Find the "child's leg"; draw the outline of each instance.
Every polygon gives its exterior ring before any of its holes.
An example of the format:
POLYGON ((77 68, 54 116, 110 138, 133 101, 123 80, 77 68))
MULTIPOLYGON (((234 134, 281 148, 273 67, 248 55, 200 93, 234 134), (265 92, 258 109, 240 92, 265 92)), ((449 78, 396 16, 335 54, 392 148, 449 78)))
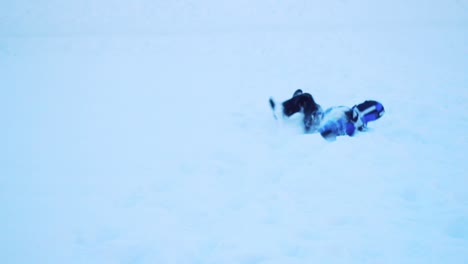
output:
POLYGON ((292 98, 284 102, 283 103, 283 111, 285 115, 289 117, 294 114, 302 111, 304 115, 304 120, 303 120, 306 131, 310 129, 314 122, 312 116, 314 112, 318 110, 317 105, 311 95, 307 93, 298 93, 299 90, 294 94, 298 94, 292 98))
POLYGON ((309 99, 306 94, 301 94, 295 96, 290 99, 283 102, 283 111, 285 115, 289 117, 290 116, 298 112, 301 112, 302 109, 304 104, 308 104, 305 102, 309 99))

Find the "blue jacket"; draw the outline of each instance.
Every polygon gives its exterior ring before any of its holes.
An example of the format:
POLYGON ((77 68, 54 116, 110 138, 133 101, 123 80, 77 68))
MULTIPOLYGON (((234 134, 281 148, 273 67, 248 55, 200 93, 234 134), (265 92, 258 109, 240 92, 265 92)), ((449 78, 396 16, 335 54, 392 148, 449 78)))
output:
POLYGON ((322 136, 323 137, 328 140, 334 140, 338 136, 346 135, 351 136, 355 135, 357 130, 362 131, 366 129, 368 122, 378 120, 384 113, 384 109, 382 104, 372 100, 370 100, 354 106, 352 108, 341 106, 328 108, 323 114, 322 120, 319 127, 319 131, 322 136))

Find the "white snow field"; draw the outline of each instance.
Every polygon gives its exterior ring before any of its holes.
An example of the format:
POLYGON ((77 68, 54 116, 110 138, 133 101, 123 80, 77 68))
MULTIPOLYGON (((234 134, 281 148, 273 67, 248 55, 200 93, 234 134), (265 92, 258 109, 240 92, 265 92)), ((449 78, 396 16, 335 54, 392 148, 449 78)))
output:
POLYGON ((211 0, 147 1, 33 1, 19 0, 0 3, 0 154, 0 263, 82 263, 221 264, 358 263, 468 263, 468 4, 467 0, 413 1, 396 0, 276 1, 218 1, 211 0), (382 102, 387 112, 380 120, 369 124, 370 131, 354 137, 339 137, 334 143, 323 140, 319 134, 302 134, 299 114, 286 121, 274 121, 267 98, 286 99, 298 88, 311 93, 321 106, 353 105, 370 98, 382 102))

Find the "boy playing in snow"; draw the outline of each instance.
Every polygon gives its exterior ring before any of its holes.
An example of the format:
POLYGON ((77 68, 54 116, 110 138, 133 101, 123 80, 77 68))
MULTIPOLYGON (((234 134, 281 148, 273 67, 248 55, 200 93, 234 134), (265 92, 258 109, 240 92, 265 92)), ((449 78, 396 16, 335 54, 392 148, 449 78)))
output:
MULTIPOLYGON (((351 136, 355 135, 356 131, 365 131, 367 127, 367 123, 379 119, 384 113, 384 108, 382 104, 373 100, 368 100, 351 108, 343 106, 331 107, 322 113, 322 108, 316 103, 311 95, 303 92, 299 89, 294 93, 292 98, 283 102, 282 105, 282 114, 288 117, 296 113, 301 112, 305 115, 303 120, 305 132, 313 132, 318 131, 324 139, 331 141, 335 140, 337 136, 347 135, 351 136)), ((272 98, 270 98, 270 105, 275 112, 276 104, 272 98)))

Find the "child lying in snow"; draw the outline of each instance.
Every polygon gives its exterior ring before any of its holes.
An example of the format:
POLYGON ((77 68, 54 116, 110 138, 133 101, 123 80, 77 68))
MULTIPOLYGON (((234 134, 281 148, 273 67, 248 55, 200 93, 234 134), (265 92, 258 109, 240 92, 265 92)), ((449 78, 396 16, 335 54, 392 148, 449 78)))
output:
MULTIPOLYGON (((364 131, 367 127, 367 123, 379 119, 384 113, 384 108, 382 104, 373 100, 368 100, 351 108, 343 106, 330 107, 323 113, 321 106, 315 102, 312 96, 308 93, 304 93, 298 88, 291 99, 284 101, 278 108, 274 100, 270 98, 270 105, 274 112, 280 110, 283 116, 289 117, 294 114, 300 112, 304 115, 303 121, 305 132, 310 133, 318 131, 326 140, 335 140, 337 136, 347 135, 351 136, 355 135, 356 131, 364 131)), ((276 114, 273 115, 277 118, 276 114)))

